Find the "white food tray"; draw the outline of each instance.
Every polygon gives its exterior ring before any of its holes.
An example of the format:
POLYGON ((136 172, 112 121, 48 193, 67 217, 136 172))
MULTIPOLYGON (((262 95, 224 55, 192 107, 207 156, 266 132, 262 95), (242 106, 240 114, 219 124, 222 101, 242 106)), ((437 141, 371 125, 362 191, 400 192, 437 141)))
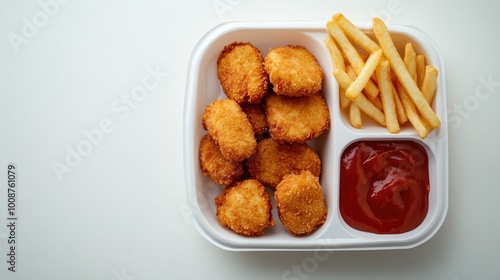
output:
MULTIPOLYGON (((194 49, 189 63, 184 110, 184 167, 188 206, 194 224, 198 230, 207 240, 224 249, 237 251, 248 250, 274 251, 279 250, 363 250, 411 248, 423 243, 433 236, 441 226, 445 218, 448 206, 448 139, 446 97, 444 65, 434 42, 422 31, 412 26, 392 25, 387 26, 397 48, 403 51, 405 43, 411 42, 416 52, 426 55, 426 62, 437 68, 439 72, 437 87, 433 108, 443 124, 422 140, 410 124, 404 125, 398 134, 390 134, 388 130, 363 117, 363 129, 355 129, 350 126, 347 114, 339 109, 338 85, 332 74, 333 68, 329 52, 322 41, 329 36, 324 22, 276 22, 272 22, 232 22, 219 25, 202 37, 194 49), (317 59, 325 74, 323 86, 323 94, 328 104, 332 121, 331 129, 310 144, 320 156, 322 161, 322 170, 320 181, 323 189, 328 210, 327 220, 320 228, 310 235, 303 237, 296 237, 289 234, 281 224, 278 218, 276 207, 273 200, 273 217, 276 221, 276 226, 266 229, 264 236, 258 237, 247 237, 239 235, 221 226, 216 218, 214 198, 222 193, 223 187, 212 182, 202 172, 199 165, 199 143, 205 132, 202 127, 201 118, 207 105, 214 99, 225 98, 216 75, 216 61, 224 46, 235 41, 249 42, 261 50, 264 57, 269 49, 276 46, 299 45, 306 47, 317 59), (377 234, 359 231, 352 228, 343 221, 339 209, 339 184, 340 158, 344 149, 351 143, 358 140, 413 140, 425 147, 428 154, 430 185, 428 213, 424 221, 414 230, 400 234, 377 234)), ((371 23, 355 23, 358 27, 371 35, 371 23)), ((273 198, 272 190, 268 191, 273 198)))

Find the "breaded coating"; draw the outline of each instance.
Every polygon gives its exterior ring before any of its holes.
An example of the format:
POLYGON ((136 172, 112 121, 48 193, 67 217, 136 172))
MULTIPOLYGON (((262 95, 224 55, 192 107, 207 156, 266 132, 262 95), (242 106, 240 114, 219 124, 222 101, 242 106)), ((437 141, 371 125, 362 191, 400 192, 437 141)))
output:
POLYGON ((204 174, 210 177, 211 180, 217 184, 229 185, 235 182, 244 174, 243 163, 239 162, 231 161, 225 158, 221 153, 218 146, 209 134, 207 134, 200 140, 200 148, 199 152, 200 166, 204 174))
POLYGON ((271 93, 264 99, 264 106, 270 133, 273 138, 279 142, 300 143, 314 139, 330 128, 330 113, 325 99, 318 93, 310 96, 294 97, 284 96, 271 93))
POLYGON ((270 198, 264 186, 256 180, 248 179, 227 187, 220 196, 215 198, 215 203, 217 208, 216 215, 221 225, 239 234, 247 236, 260 236, 264 234, 264 229, 275 225, 275 221, 272 217, 272 206, 270 198))
POLYGON ((254 103, 259 103, 263 97, 267 94, 268 86, 268 77, 264 67, 264 60, 260 50, 256 48, 250 43, 234 42, 232 44, 225 46, 218 58, 217 63, 217 75, 224 92, 229 98, 239 103, 247 102, 254 103))
POLYGON ((274 194, 278 211, 278 215, 280 220, 286 229, 292 234, 297 236, 304 235, 308 235, 324 224, 327 214, 327 210, 323 193, 322 188, 319 182, 319 178, 315 176, 308 171, 303 171, 299 174, 290 174, 285 176, 282 181, 278 184, 276 192, 274 194))
POLYGON ((239 105, 247 116, 249 120, 252 125, 255 134, 260 134, 266 131, 268 127, 267 120, 266 116, 262 107, 260 103, 259 104, 247 103, 243 103, 239 105))
POLYGON ((285 47, 277 47, 270 50, 265 58, 265 69, 268 73, 270 82, 273 86, 273 90, 279 95, 296 96, 303 96, 315 94, 321 90, 324 77, 324 73, 316 59, 305 47, 300 46, 289 45, 285 47))
POLYGON ((233 161, 240 162, 250 157, 255 151, 257 142, 255 138, 253 129, 246 115, 235 101, 228 99, 213 100, 206 109, 202 117, 202 122, 203 128, 207 130, 217 144, 223 156, 228 159, 233 161))
POLYGON ((256 153, 246 163, 248 171, 251 177, 257 179, 263 184, 275 189, 284 176, 291 173, 297 174, 304 170, 308 170, 316 176, 319 176, 321 171, 321 162, 317 153, 306 143, 297 143, 291 144, 287 143, 281 144, 270 138, 258 142, 256 153))

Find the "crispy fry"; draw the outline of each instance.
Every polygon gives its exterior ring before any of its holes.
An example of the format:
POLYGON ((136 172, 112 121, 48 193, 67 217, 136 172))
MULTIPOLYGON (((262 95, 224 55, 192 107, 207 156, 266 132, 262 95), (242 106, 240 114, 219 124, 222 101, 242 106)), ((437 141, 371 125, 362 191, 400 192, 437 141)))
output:
POLYGON ((417 71, 416 54, 411 43, 406 43, 405 48, 404 58, 403 60, 406 67, 407 68, 410 75, 416 83, 417 79, 417 71))
MULTIPOLYGON (((379 96, 375 96, 375 98, 373 98, 370 96, 366 94, 365 95, 371 103, 381 111, 385 110, 384 109, 382 105, 382 101, 380 100, 379 96)), ((357 76, 356 73, 354 70, 351 65, 348 65, 346 70, 347 74, 351 80, 355 81, 357 76)), ((350 99, 348 98, 347 98, 348 100, 350 99)), ((375 74, 374 72, 373 74, 375 74)))
MULTIPOLYGON (((330 34, 335 40, 339 45, 347 59, 354 69, 357 75, 361 72, 365 65, 365 63, 362 57, 348 39, 339 26, 332 21, 327 22, 327 28, 330 34)), ((378 95, 379 91, 377 87, 373 82, 374 81, 369 80, 366 84, 365 89, 369 96, 374 97, 378 95)))
POLYGON ((332 63, 335 69, 338 69, 345 70, 346 65, 345 67, 344 58, 341 52, 334 41, 330 36, 329 38, 325 39, 324 42, 328 49, 330 53, 332 59, 332 63))
POLYGON ((377 97, 373 98, 371 98, 365 94, 365 95, 372 104, 381 111, 383 112, 384 110, 382 101, 380 97, 380 93, 377 97))
POLYGON ((343 88, 339 88, 339 98, 340 108, 342 109, 346 109, 351 103, 350 99, 345 95, 345 90, 343 88))
POLYGON ((422 89, 422 85, 425 73, 426 60, 424 55, 422 54, 418 54, 416 57, 416 61, 417 67, 416 65, 417 71, 417 86, 421 89, 422 89))
MULTIPOLYGON (((382 55, 382 50, 378 49, 370 55, 363 68, 358 74, 357 78, 354 81, 345 92, 346 96, 352 101, 358 97, 365 86, 374 72, 379 62, 382 55)), ((374 98, 371 94, 372 98, 374 98)))
POLYGON ((354 102, 362 111, 378 123, 383 126, 386 126, 384 114, 375 106, 363 95, 360 95, 354 102))
POLYGON ((382 100, 385 117, 386 125, 388 130, 392 133, 396 133, 400 131, 399 123, 397 117, 396 109, 394 100, 392 92, 392 83, 390 79, 390 71, 389 64, 387 60, 384 59, 379 62, 376 71, 377 74, 381 100, 382 100))
MULTIPOLYGON (((343 55, 334 41, 331 37, 329 37, 323 41, 329 50, 332 59, 332 63, 334 67, 334 69, 338 69, 345 70, 346 68, 343 55)), ((348 107, 350 103, 350 101, 345 95, 345 90, 341 89, 340 91, 339 89, 339 100, 340 108, 344 109, 348 107)))
POLYGON ((358 28, 341 13, 337 13, 331 18, 343 31, 351 40, 358 44, 358 45, 369 53, 373 52, 380 48, 377 43, 376 43, 370 38, 362 31, 358 28))
POLYGON ((398 81, 397 86, 398 91, 407 116, 409 120, 414 127, 417 132, 422 139, 426 137, 430 130, 430 128, 426 122, 420 117, 416 108, 413 102, 406 91, 398 81))
POLYGON ((437 81, 438 74, 438 70, 434 67, 429 65, 425 67, 425 72, 421 90, 426 99, 429 104, 431 104, 435 94, 437 81))
POLYGON ((357 105, 352 102, 350 104, 349 113, 349 117, 351 125, 356 128, 361 128, 362 126, 361 111, 357 105))
MULTIPOLYGON (((371 103, 381 111, 383 111, 383 106, 379 96, 374 97, 376 98, 371 98, 370 96, 366 96, 366 93, 365 96, 369 99, 371 103)), ((346 71, 346 72, 353 81, 357 78, 357 76, 354 70, 351 65, 348 65, 346 71)), ((349 100, 348 97, 347 99, 349 100)))
POLYGON ((348 75, 353 81, 357 78, 357 74, 356 73, 351 65, 348 65, 345 70, 348 75))
POLYGON ((414 102, 415 106, 432 129, 440 126, 441 122, 434 111, 432 109, 408 71, 404 64, 395 47, 390 34, 384 22, 378 18, 373 18, 373 31, 383 51, 385 56, 389 61, 394 72, 411 99, 414 102))
MULTIPOLYGON (((357 99, 352 101, 365 113, 378 123, 385 127, 385 117, 383 113, 376 107, 362 94, 360 94, 357 99)), ((334 71, 334 75, 337 80, 341 88, 347 88, 351 85, 353 81, 348 75, 348 74, 341 70, 337 69, 334 71)))
POLYGON ((401 125, 405 124, 408 120, 405 110, 400 97, 394 85, 391 80, 391 87, 394 100, 395 104, 398 121, 400 125, 401 125))
POLYGON ((336 41, 349 62, 355 69, 362 69, 364 65, 363 59, 355 48, 348 39, 339 26, 332 21, 327 22, 327 28, 331 37, 336 41))

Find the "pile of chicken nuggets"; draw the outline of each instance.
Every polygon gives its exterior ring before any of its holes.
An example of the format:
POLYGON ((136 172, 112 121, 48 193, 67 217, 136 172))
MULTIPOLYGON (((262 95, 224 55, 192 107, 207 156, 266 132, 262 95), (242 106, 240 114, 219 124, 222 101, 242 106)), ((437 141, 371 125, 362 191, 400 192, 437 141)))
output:
POLYGON ((262 236, 265 229, 276 224, 272 214, 272 203, 269 193, 273 193, 279 219, 288 232, 295 236, 308 235, 324 224, 327 214, 326 204, 319 178, 321 171, 321 159, 308 143, 330 129, 330 112, 321 91, 324 74, 315 57, 304 46, 290 45, 270 48, 265 58, 259 49, 248 42, 234 42, 225 46, 217 59, 217 76, 223 91, 227 97, 212 101, 206 108, 202 117, 202 126, 207 132, 200 142, 200 166, 204 174, 217 184, 223 185, 224 189, 221 195, 215 198, 216 215, 221 225, 239 234, 246 236, 262 236))

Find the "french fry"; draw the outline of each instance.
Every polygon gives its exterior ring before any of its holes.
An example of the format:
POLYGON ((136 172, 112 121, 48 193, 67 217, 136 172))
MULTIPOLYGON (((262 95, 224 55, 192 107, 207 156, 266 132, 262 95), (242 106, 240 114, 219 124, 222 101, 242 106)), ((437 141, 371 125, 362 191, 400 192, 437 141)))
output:
POLYGON ((360 95, 355 101, 353 101, 363 112, 371 118, 378 123, 383 126, 386 126, 385 117, 383 112, 381 111, 370 102, 368 98, 367 99, 364 95, 360 95))
POLYGON ((417 85, 421 90, 422 88, 422 84, 424 77, 425 73, 425 69, 426 63, 425 56, 422 54, 418 54, 416 57, 416 61, 417 67, 416 65, 417 71, 417 85))
MULTIPOLYGON (((370 96, 366 96, 374 106, 378 108, 379 110, 383 111, 383 106, 379 96, 372 98, 370 96)), ((357 76, 354 70, 351 65, 348 65, 346 68, 346 72, 348 75, 353 81, 356 80, 357 76)), ((347 97, 346 98, 349 100, 347 97)))
POLYGON ((338 44, 340 48, 346 57, 346 58, 353 67, 355 69, 361 69, 364 65, 363 59, 355 48, 348 39, 339 26, 332 21, 327 22, 327 28, 331 36, 338 44))
POLYGON ((417 71, 416 54, 411 43, 406 43, 405 48, 404 58, 403 60, 406 67, 407 68, 410 75, 416 83, 417 79, 417 71))
MULTIPOLYGON (((415 82, 408 71, 395 46, 388 30, 384 22, 378 18, 373 18, 373 31, 385 56, 388 60, 392 69, 398 78, 398 80, 406 91, 407 95, 411 98, 415 106, 425 120, 430 126, 432 128, 440 127, 441 122, 434 111, 432 109, 415 82)), ((408 117, 411 122, 411 118, 408 115, 408 117)))
POLYGON ((377 75, 380 94, 379 94, 382 102, 385 119, 387 128, 390 133, 396 133, 400 131, 399 123, 397 117, 396 108, 393 96, 392 89, 392 84, 390 74, 390 69, 389 62, 383 58, 379 63, 376 70, 377 75))
MULTIPOLYGON (((417 111, 414 104, 410 99, 406 90, 402 87, 401 83, 398 83, 398 90, 403 100, 403 104, 412 124, 422 138, 425 138, 429 131, 432 130, 426 122, 422 119, 420 115, 417 111)), ((404 56, 403 61, 410 75, 415 82, 417 82, 417 69, 416 54, 411 43, 407 43, 405 46, 405 52, 404 56)))
POLYGON ((370 97, 365 95, 373 105, 379 109, 379 110, 383 112, 384 111, 383 106, 383 104, 380 97, 380 93, 379 96, 378 96, 374 98, 370 98, 370 97))
POLYGON ((385 23, 377 17, 373 19, 373 32, 377 41, 373 40, 340 13, 333 15, 327 26, 330 38, 324 41, 326 45, 334 44, 336 51, 330 51, 334 65, 339 63, 333 61, 341 59, 345 68, 335 69, 333 74, 339 84, 340 103, 343 110, 349 107, 349 116, 351 124, 355 127, 361 127, 361 116, 358 112, 362 111, 376 122, 386 127, 392 133, 397 133, 402 125, 409 120, 419 135, 424 138, 435 128, 440 126, 441 122, 430 106, 435 95, 437 83, 437 69, 431 66, 426 66, 426 57, 422 54, 417 54, 411 43, 405 44, 404 57, 400 56, 385 23), (382 55, 377 54, 381 49, 382 55))
MULTIPOLYGON (((334 68, 337 69, 344 70, 345 72, 346 67, 344 62, 344 58, 341 52, 334 41, 331 37, 328 38, 323 41, 325 45, 328 49, 329 50, 334 68)), ((345 109, 349 106, 351 102, 345 95, 345 90, 343 89, 339 89, 339 104, 341 109, 345 109)))
POLYGON ((351 79, 354 80, 356 79, 357 75, 352 66, 350 65, 349 64, 346 68, 346 72, 351 79))
MULTIPOLYGON (((363 59, 359 53, 352 44, 339 26, 332 21, 327 22, 327 28, 332 38, 337 42, 339 46, 349 63, 354 69, 357 75, 361 72, 365 65, 365 63, 363 59)), ((379 94, 378 88, 371 80, 366 83, 365 90, 369 96, 373 98, 379 94)))
MULTIPOLYGON (((355 100, 352 100, 362 111, 378 123, 383 126, 385 126, 385 117, 383 112, 382 112, 376 107, 361 93, 355 100)), ((346 72, 338 69, 335 69, 333 73, 340 86, 345 89, 349 87, 353 82, 353 81, 346 72)))
POLYGON ((362 48, 369 53, 373 52, 380 48, 377 43, 376 43, 370 38, 362 31, 358 28, 341 13, 337 13, 331 18, 343 31, 350 39, 356 43, 362 48))
POLYGON ((361 111, 357 105, 355 103, 351 102, 350 104, 349 113, 349 117, 351 125, 356 128, 361 128, 362 126, 361 111))
POLYGON ((343 88, 339 88, 339 104, 341 109, 345 109, 348 108, 351 103, 351 100, 347 98, 347 96, 345 94, 345 90, 343 88))
POLYGON ((374 72, 379 62, 382 55, 382 50, 378 49, 370 55, 365 64, 363 68, 358 74, 357 78, 354 81, 345 92, 346 96, 352 101, 358 98, 366 84, 370 81, 370 78, 374 72))
POLYGON ((427 136, 431 129, 425 121, 420 117, 418 112, 413 102, 406 91, 399 81, 397 84, 397 89, 398 91, 407 116, 410 122, 413 126, 421 138, 423 139, 427 136))
POLYGON ((330 53, 332 59, 332 63, 334 67, 334 68, 339 69, 345 71, 345 66, 344 59, 342 55, 342 54, 332 38, 330 37, 326 39, 325 38, 324 43, 327 47, 330 53))
POLYGON ((429 65, 425 67, 425 72, 421 90, 428 103, 431 104, 435 94, 437 81, 438 74, 438 70, 434 67, 429 65))
POLYGON ((391 80, 394 86, 397 82, 397 78, 395 74, 394 75, 394 70, 393 72, 391 68, 391 80))
POLYGON ((391 87, 394 100, 396 109, 397 117, 399 124, 401 125, 405 124, 408 120, 406 113, 399 95, 393 83, 391 81, 391 87))

